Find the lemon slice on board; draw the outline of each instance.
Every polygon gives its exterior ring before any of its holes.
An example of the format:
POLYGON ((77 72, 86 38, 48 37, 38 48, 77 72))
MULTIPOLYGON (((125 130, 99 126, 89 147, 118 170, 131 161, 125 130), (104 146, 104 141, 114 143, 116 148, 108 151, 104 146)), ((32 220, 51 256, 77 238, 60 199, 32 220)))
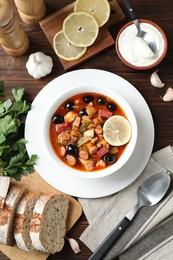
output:
POLYGON ((93 15, 97 22, 99 26, 100 27, 104 25, 108 20, 110 16, 110 5, 108 1, 109 0, 77 0, 75 3, 74 7, 74 11, 77 12, 86 12, 92 15, 93 15))
POLYGON ((129 122, 125 117, 117 115, 111 117, 104 123, 103 130, 103 135, 106 141, 111 145, 116 146, 120 146, 125 144, 130 141, 131 135, 131 126, 129 122))
POLYGON ((53 46, 54 50, 58 57, 59 57, 67 61, 74 61, 80 58, 86 53, 87 49, 86 47, 79 47, 75 46, 69 42, 66 38, 63 33, 63 31, 60 31, 54 36, 53 41, 53 46))
POLYGON ((72 44, 79 47, 87 47, 93 44, 95 41, 98 35, 99 31, 99 27, 95 19, 92 15, 89 14, 84 12, 73 12, 66 17, 63 23, 63 32, 68 41, 72 44))

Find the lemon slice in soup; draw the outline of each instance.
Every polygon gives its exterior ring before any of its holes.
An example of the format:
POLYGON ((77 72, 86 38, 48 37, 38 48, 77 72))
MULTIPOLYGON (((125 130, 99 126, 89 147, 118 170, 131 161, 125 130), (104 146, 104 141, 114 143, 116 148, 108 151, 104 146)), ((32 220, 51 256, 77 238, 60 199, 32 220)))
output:
POLYGON ((128 143, 131 137, 131 127, 130 123, 125 117, 117 115, 110 117, 105 123, 103 127, 103 135, 106 141, 111 145, 116 146, 120 146, 125 144, 128 143))

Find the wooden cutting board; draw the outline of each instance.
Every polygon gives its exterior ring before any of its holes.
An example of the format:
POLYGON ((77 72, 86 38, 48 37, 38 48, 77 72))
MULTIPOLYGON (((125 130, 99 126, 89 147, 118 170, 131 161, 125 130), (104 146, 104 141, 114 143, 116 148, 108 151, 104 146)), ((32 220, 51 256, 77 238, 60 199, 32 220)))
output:
MULTIPOLYGON (((17 182, 13 180, 12 182, 17 184, 20 185, 25 188, 29 191, 44 192, 51 192, 59 194, 63 193, 59 191, 51 186, 41 178, 37 172, 35 172, 25 177, 23 177, 21 182, 17 182)), ((25 252, 25 251, 20 249, 16 246, 12 247, 3 245, 0 245, 0 251, 1 251, 8 257, 12 260, 45 260, 49 255, 49 254, 25 252)), ((63 194, 69 201, 69 209, 67 221, 67 233, 70 229, 75 223, 78 220, 82 213, 82 208, 79 202, 69 195, 63 194)))
MULTIPOLYGON (((79 59, 75 61, 66 61, 62 59, 59 59, 62 65, 66 71, 96 55, 109 47, 114 45, 114 40, 111 35, 108 29, 111 25, 117 24, 124 20, 125 16, 123 12, 118 4, 115 0, 111 1, 110 0, 111 12, 110 17, 108 22, 104 26, 100 28, 98 37, 95 43, 87 49, 87 51, 85 55, 79 59)), ((55 34, 61 30, 62 30, 62 25, 64 20, 67 16, 69 14, 73 11, 74 7, 74 3, 71 4, 56 12, 48 16, 42 20, 39 23, 42 29, 45 34, 51 45, 53 45, 53 39, 55 34)))

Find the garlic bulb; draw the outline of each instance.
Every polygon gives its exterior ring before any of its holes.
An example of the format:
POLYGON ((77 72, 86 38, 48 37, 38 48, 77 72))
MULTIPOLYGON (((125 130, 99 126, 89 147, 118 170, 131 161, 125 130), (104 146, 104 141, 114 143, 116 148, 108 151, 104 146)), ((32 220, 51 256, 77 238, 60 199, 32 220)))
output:
POLYGON ((155 87, 160 88, 164 87, 165 84, 161 81, 159 77, 157 72, 159 71, 157 69, 156 71, 152 73, 150 80, 151 84, 155 87))
POLYGON ((162 99, 164 100, 162 101, 168 102, 173 101, 173 88, 169 87, 171 88, 168 88, 165 94, 162 99))
POLYGON ((52 71, 53 63, 52 58, 49 56, 48 56, 41 52, 37 52, 35 53, 30 55, 28 60, 26 64, 26 67, 28 71, 28 73, 36 79, 39 79, 45 76, 51 72, 52 71))

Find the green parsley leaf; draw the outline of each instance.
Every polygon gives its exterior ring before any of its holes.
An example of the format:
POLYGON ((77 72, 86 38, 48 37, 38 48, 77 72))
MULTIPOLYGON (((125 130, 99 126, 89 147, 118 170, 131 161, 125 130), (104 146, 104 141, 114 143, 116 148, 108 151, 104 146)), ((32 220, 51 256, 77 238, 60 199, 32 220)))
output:
POLYGON ((17 89, 12 89, 12 91, 15 101, 21 101, 24 94, 24 90, 25 92, 24 88, 19 88, 17 89))
POLYGON ((26 148, 26 141, 23 136, 24 134, 23 127, 24 125, 21 119, 22 115, 27 113, 31 106, 26 100, 23 100, 24 92, 24 88, 19 88, 17 89, 13 89, 12 91, 14 98, 14 102, 9 99, 4 101, 0 101, 0 172, 5 176, 9 176, 17 180, 21 180, 22 176, 25 176, 34 171, 34 165, 38 155, 33 155, 29 158, 26 148))
POLYGON ((4 118, 0 118, 0 133, 4 134, 4 136, 7 136, 12 133, 16 133, 20 125, 21 124, 19 119, 14 118, 14 120, 10 115, 6 115, 4 118))

